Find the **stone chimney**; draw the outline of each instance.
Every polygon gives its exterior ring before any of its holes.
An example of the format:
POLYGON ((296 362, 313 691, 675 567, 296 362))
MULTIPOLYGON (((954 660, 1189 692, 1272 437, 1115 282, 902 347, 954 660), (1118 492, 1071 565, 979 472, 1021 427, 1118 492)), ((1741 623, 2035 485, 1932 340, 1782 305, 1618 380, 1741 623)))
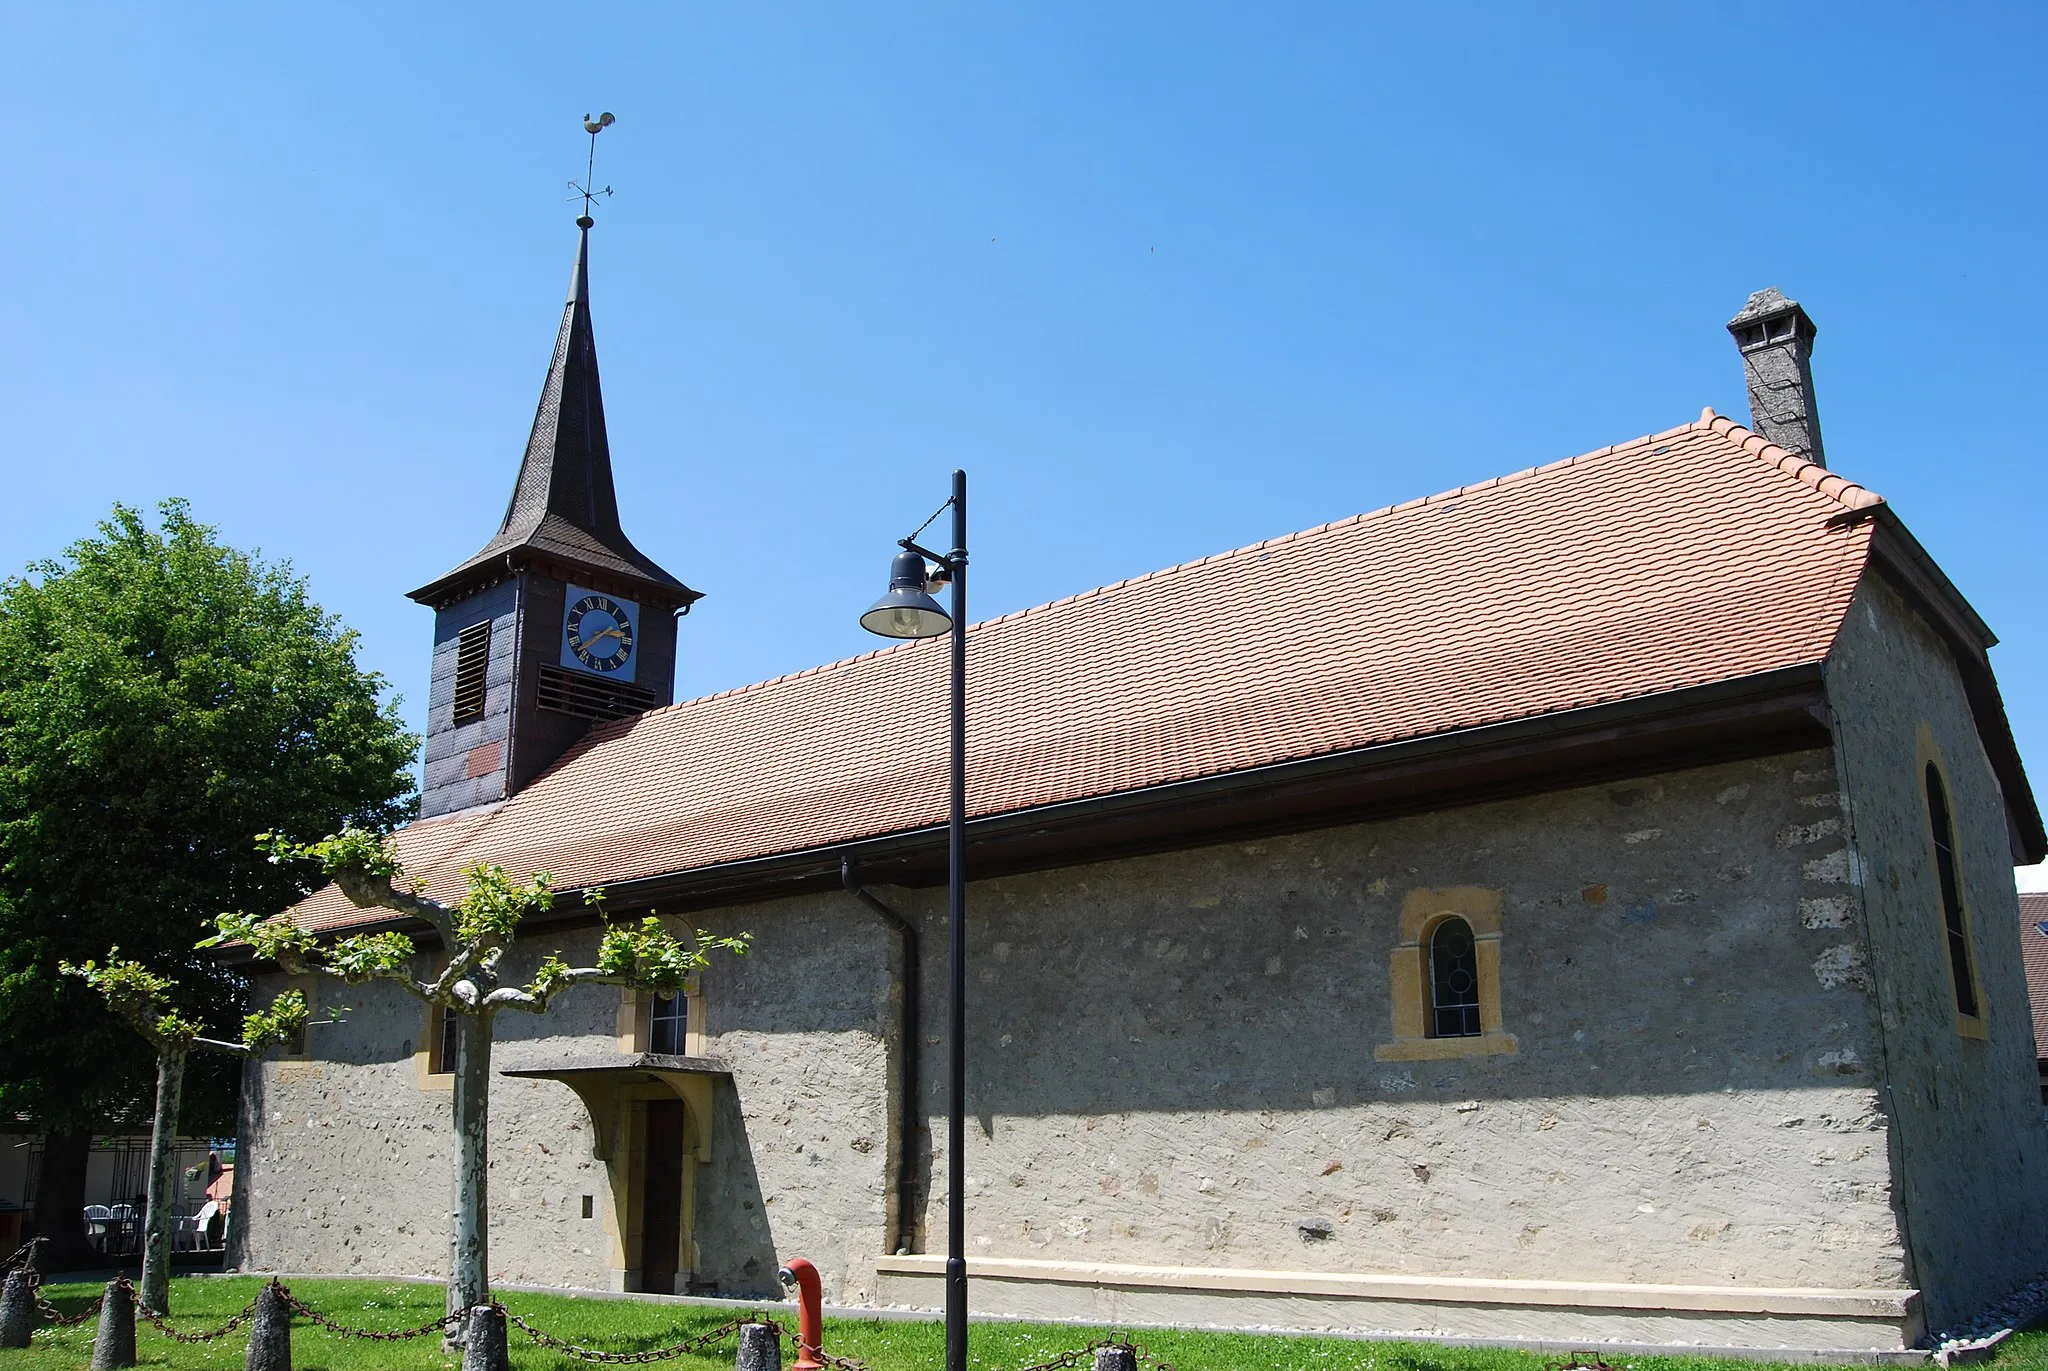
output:
POLYGON ((1727 325, 1743 356, 1750 403, 1751 428, 1773 443, 1825 467, 1825 462, 1810 364, 1816 327, 1801 306, 1773 287, 1752 294, 1743 310, 1727 325))

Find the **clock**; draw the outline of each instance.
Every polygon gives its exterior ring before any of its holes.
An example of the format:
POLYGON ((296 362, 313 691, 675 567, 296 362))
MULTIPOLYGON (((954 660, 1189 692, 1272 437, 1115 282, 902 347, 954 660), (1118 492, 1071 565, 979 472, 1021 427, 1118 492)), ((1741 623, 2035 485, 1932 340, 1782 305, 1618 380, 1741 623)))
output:
POLYGON ((561 665, 626 681, 633 680, 639 606, 633 602, 572 585, 567 587, 561 665))

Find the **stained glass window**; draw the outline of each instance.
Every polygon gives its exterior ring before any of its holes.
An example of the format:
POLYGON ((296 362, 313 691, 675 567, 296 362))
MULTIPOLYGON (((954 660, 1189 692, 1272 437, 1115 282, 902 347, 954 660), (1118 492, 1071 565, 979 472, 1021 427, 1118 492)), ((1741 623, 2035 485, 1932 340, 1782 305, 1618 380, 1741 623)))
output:
POLYGON ((1479 1008, 1479 991, 1475 941, 1470 925, 1465 920, 1453 917, 1438 924, 1428 943, 1431 1001, 1431 1037, 1479 1036, 1482 1032, 1479 1008))

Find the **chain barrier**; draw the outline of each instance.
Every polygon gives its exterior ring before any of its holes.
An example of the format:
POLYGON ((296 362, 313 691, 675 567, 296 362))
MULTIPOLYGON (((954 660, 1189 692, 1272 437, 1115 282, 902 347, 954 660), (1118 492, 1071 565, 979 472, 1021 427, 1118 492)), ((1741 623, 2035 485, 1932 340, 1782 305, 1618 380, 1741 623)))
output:
POLYGON ((635 1352, 612 1352, 580 1346, 546 1333, 499 1304, 495 1308, 539 1346, 593 1363, 614 1364, 646 1364, 704 1351, 717 1343, 733 1336, 741 1327, 752 1324, 761 1324, 787 1334, 773 1319, 756 1313, 736 1318, 706 1333, 668 1347, 635 1352))
MULTIPOLYGON (((731 1320, 707 1332, 665 1347, 635 1352, 616 1352, 582 1346, 546 1333, 499 1303, 488 1305, 540 1347, 593 1363, 612 1365, 649 1364, 700 1353, 734 1336, 744 1325, 768 1326, 801 1355, 805 1350, 795 1332, 772 1317, 755 1311, 731 1320)), ((360 1340, 396 1342, 444 1332, 467 1321, 470 1310, 445 1315, 411 1329, 390 1331, 349 1327, 329 1318, 297 1298, 282 1282, 272 1281, 289 1308, 330 1333, 360 1340)), ((1128 1348, 1149 1371, 1176 1371, 1173 1366, 1131 1341, 1128 1335, 1111 1335, 1016 1371, 1074 1371, 1091 1367, 1094 1352, 1107 1348, 1128 1348)), ((258 1301, 254 1299, 217 1328, 201 1333, 179 1332, 166 1317, 135 1301, 138 1314, 165 1335, 181 1343, 194 1344, 216 1341, 246 1324, 254 1315, 258 1301)), ((66 1317, 44 1296, 40 1274, 29 1272, 37 1309, 46 1324, 62 1327, 78 1326, 97 1315, 104 1305, 104 1294, 79 1314, 66 1317)), ((1576 1353, 1567 1361, 1546 1363, 1544 1371, 1616 1371, 1602 1360, 1581 1361, 1576 1353)), ((870 1371, 864 1362, 809 1348, 816 1359, 836 1371, 870 1371)), ((116 1283, 133 1293, 129 1279, 122 1275, 116 1283)))
POLYGON ((31 1271, 29 1276, 37 1311, 47 1324, 60 1327, 77 1326, 98 1315, 104 1303, 104 1293, 82 1312, 74 1316, 65 1316, 52 1305, 44 1293, 42 1279, 39 1273, 31 1271))
MULTIPOLYGON (((148 1308, 137 1301, 136 1308, 138 1314, 165 1335, 180 1343, 196 1344, 214 1341, 237 1329, 252 1318, 257 1306, 257 1300, 252 1299, 242 1310, 215 1329, 202 1333, 181 1333, 171 1325, 166 1316, 148 1308)), ((127 1284, 125 1276, 121 1283, 127 1284)))
POLYGON ((1124 1348, 1130 1350, 1139 1364, 1155 1371, 1175 1371, 1171 1364, 1162 1360, 1130 1340, 1128 1335, 1113 1334, 1082 1347, 1059 1354, 1053 1358, 1018 1369, 1018 1371, 1067 1371, 1071 1368, 1087 1368, 1093 1366, 1093 1354, 1098 1350, 1110 1348, 1124 1348))
POLYGON ((30 1264, 34 1250, 38 1244, 46 1240, 40 1237, 32 1237, 4 1259, 0 1261, 0 1277, 13 1272, 19 1267, 24 1267, 30 1264))
POLYGON ((458 1325, 468 1320, 469 1310, 448 1314, 412 1329, 397 1331, 388 1331, 354 1328, 343 1325, 321 1314, 292 1294, 289 1287, 277 1282, 277 1287, 287 1305, 316 1325, 340 1336, 373 1341, 404 1341, 447 1330, 452 1325, 458 1325))

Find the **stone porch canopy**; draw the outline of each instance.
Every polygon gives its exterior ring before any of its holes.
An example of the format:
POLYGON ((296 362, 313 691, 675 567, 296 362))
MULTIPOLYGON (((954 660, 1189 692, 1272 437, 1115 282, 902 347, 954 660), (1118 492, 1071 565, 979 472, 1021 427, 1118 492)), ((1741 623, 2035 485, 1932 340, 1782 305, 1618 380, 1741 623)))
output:
MULTIPOLYGON (((1231 551, 974 625, 970 631, 970 860, 976 877, 1336 822, 1830 742, 1823 668, 1864 575, 1885 576, 1949 643, 1966 684, 1979 735, 2004 794, 2014 862, 2040 861, 2048 844, 1986 656, 1996 638, 1878 495, 1708 410, 1696 422, 1580 456, 1231 551)), ((467 866, 495 862, 517 875, 546 870, 565 891, 603 885, 615 909, 709 907, 839 885, 845 863, 869 881, 916 885, 944 878, 946 644, 903 644, 598 727, 511 800, 413 824, 395 835, 406 870, 431 895, 455 898, 467 866), (933 726, 904 729, 924 704, 933 726)), ((293 908, 292 917, 318 931, 389 924, 326 887, 293 908)))

